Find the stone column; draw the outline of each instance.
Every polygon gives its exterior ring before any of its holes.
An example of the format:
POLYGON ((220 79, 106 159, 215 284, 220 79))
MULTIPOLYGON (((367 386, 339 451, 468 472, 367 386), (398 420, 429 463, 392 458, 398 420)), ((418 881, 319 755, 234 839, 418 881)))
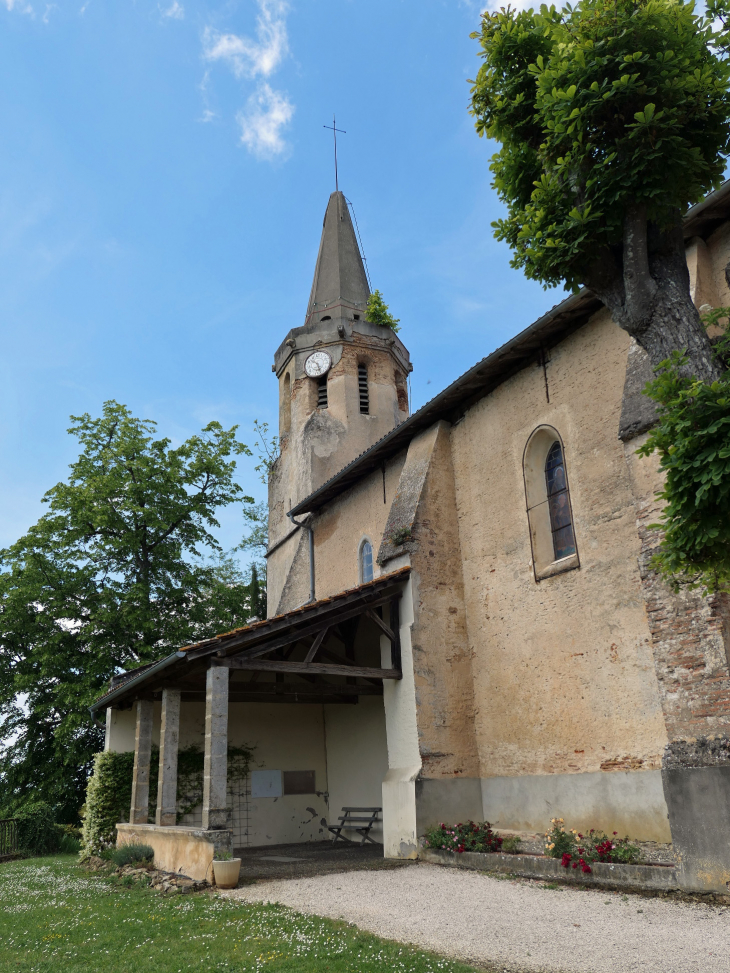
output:
POLYGON ((181 694, 179 690, 165 689, 162 694, 158 789, 155 821, 158 826, 174 826, 177 822, 176 812, 177 798, 177 775, 181 694))
POLYGON ((136 720, 135 743, 130 820, 132 824, 148 824, 149 787, 152 734, 153 704, 151 700, 138 700, 136 704, 136 720))
POLYGON ((202 829, 215 829, 226 828, 228 824, 227 799, 227 761, 228 693, 229 671, 227 667, 215 666, 207 670, 206 685, 205 746, 204 761, 204 782, 202 820, 202 829))

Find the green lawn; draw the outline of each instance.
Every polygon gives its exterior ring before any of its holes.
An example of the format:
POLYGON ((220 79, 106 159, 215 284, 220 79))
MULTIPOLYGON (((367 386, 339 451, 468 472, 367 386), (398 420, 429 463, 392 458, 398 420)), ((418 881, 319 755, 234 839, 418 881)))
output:
POLYGON ((146 888, 122 886, 105 877, 86 874, 69 855, 0 864, 0 970, 15 973, 137 973, 142 970, 163 973, 203 970, 207 973, 241 973, 248 970, 344 973, 382 973, 401 970, 410 973, 468 973, 469 967, 363 933, 343 923, 302 915, 280 906, 245 905, 205 894, 166 897, 146 888))

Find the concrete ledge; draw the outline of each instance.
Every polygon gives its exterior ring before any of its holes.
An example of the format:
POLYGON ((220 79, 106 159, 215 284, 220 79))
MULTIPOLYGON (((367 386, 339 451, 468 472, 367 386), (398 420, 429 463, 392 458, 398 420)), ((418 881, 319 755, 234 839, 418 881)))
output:
POLYGON ((565 869, 557 859, 528 855, 486 854, 467 852, 456 854, 422 847, 420 856, 423 861, 444 865, 488 872, 513 874, 522 877, 555 880, 583 886, 588 885, 611 888, 633 888, 639 890, 666 891, 679 889, 677 870, 672 866, 612 864, 596 863, 592 865, 592 873, 586 876, 578 869, 565 869))
POLYGON ((212 880, 210 865, 215 855, 224 852, 233 853, 233 835, 231 830, 204 830, 200 828, 175 826, 160 826, 153 824, 135 824, 119 823, 117 827, 117 846, 136 843, 149 845, 154 851, 154 864, 159 870, 178 874, 197 881, 212 880))

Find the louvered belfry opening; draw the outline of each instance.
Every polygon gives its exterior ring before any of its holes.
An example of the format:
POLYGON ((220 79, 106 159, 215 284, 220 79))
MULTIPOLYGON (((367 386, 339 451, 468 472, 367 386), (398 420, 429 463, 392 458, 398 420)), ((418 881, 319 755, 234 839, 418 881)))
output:
POLYGON ((318 378, 317 399, 317 408, 328 408, 327 375, 318 378))
POLYGON ((358 367, 359 400, 360 404, 360 414, 369 414, 369 396, 368 383, 367 366, 361 363, 358 367))

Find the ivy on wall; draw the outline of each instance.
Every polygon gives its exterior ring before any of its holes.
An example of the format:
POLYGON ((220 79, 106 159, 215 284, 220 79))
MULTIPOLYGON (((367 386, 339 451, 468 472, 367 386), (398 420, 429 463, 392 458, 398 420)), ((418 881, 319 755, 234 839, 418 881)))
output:
MULTIPOLYGON (((128 820, 131 801, 134 753, 106 751, 95 755, 92 774, 87 785, 86 803, 82 811, 83 822, 81 856, 87 857, 115 844, 117 823, 128 820)), ((178 801, 177 822, 203 804, 203 789, 204 754, 201 747, 193 745, 179 750, 177 785, 178 801)), ((228 746, 228 783, 243 780, 248 777, 254 749, 244 746, 238 747, 228 746)), ((149 802, 148 815, 150 821, 154 821, 158 786, 159 749, 153 746, 150 764, 149 802)))

